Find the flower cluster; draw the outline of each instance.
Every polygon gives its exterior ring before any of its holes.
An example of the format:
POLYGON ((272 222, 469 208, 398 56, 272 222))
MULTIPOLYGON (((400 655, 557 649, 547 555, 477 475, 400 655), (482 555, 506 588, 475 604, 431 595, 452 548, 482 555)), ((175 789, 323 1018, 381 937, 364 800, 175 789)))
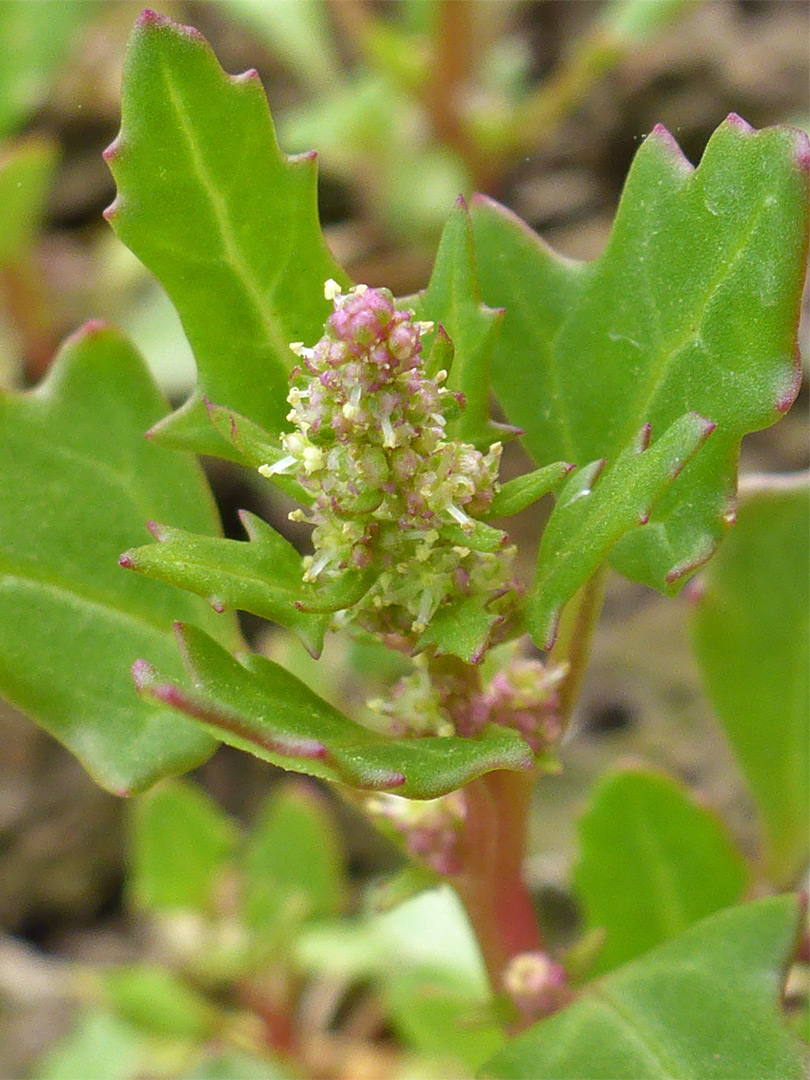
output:
POLYGON ((388 794, 376 795, 366 800, 366 808, 371 815, 384 820, 404 839, 407 850, 441 875, 453 875, 459 873, 461 868, 457 848, 465 820, 466 810, 463 793, 456 791, 435 800, 415 801, 388 794))
POLYGON ((571 997, 565 969, 543 952, 520 953, 512 959, 504 974, 503 981, 504 988, 527 1020, 534 1021, 549 1015, 569 1003, 571 997))
POLYGON ((562 735, 562 724, 559 713, 560 704, 557 689, 568 672, 566 664, 546 665, 538 660, 517 658, 502 670, 495 674, 483 693, 472 700, 468 725, 457 725, 460 734, 473 735, 489 723, 515 728, 537 755, 553 746, 562 735))
POLYGON ((448 704, 444 685, 440 689, 432 677, 424 654, 415 657, 413 671, 399 679, 389 697, 370 699, 366 705, 385 721, 385 730, 394 737, 444 736, 455 734, 456 728, 448 704))
POLYGON ((388 698, 368 701, 369 707, 386 720, 390 733, 400 737, 457 734, 471 738, 491 724, 517 730, 537 755, 548 751, 557 743, 562 734, 558 688, 567 673, 567 664, 548 665, 535 659, 515 658, 480 690, 471 692, 468 684, 457 684, 452 671, 430 672, 424 658, 416 657, 413 671, 401 678, 388 698))
POLYGON ((463 407, 462 396, 446 390, 446 371, 426 374, 421 339, 433 326, 415 320, 411 311, 396 309, 390 291, 359 285, 344 294, 331 280, 324 291, 334 306, 321 339, 311 349, 298 342, 290 346, 302 362, 291 374, 289 418, 295 430, 281 437, 286 456, 260 470, 266 475, 291 471, 313 499, 310 507, 293 515, 312 524, 314 555, 304 558, 305 581, 329 583, 347 571, 375 570, 367 595, 351 610, 351 621, 406 648, 411 647, 447 596, 498 595, 509 586, 512 549, 483 554, 459 542, 459 529, 466 535, 475 528, 475 516, 485 512, 495 494, 501 446, 495 443, 487 454, 445 436, 446 425, 463 407))

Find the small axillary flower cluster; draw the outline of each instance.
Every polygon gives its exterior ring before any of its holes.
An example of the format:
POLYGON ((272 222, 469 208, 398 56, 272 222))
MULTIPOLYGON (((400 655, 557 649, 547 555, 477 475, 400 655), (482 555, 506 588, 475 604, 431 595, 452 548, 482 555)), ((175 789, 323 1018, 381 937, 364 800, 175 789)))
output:
POLYGON ((563 732, 558 688, 568 673, 568 664, 550 664, 534 659, 516 658, 502 670, 496 673, 482 694, 474 698, 467 719, 456 724, 460 734, 473 735, 489 724, 511 727, 519 732, 536 754, 549 750, 558 742, 563 732))
POLYGON ((389 794, 374 795, 365 802, 366 809, 371 816, 385 821, 404 839, 407 850, 438 873, 447 876, 458 874, 462 868, 458 853, 458 845, 466 818, 466 804, 462 791, 456 791, 434 800, 416 801, 389 794))
POLYGON ((444 599, 474 593, 499 594, 509 585, 512 550, 482 554, 441 535, 443 526, 472 530, 475 516, 487 510, 496 490, 501 446, 496 442, 486 454, 445 436, 446 424, 463 408, 463 397, 447 390, 445 370, 431 377, 423 370, 422 337, 433 325, 416 321, 411 311, 396 309, 390 291, 359 285, 344 294, 336 282, 328 281, 324 293, 335 305, 322 337, 311 349, 298 342, 290 346, 302 362, 291 374, 289 419, 296 429, 281 438, 287 456, 259 470, 265 475, 290 471, 314 500, 307 511, 295 511, 290 517, 313 524, 314 555, 304 558, 305 581, 329 583, 347 571, 378 571, 369 591, 351 612, 350 620, 391 640, 413 644, 444 599))
POLYGON ((558 689, 568 671, 568 664, 556 664, 520 657, 514 658, 477 693, 468 694, 454 685, 452 677, 432 677, 424 657, 415 658, 414 670, 401 678, 388 698, 369 700, 368 706, 387 721, 387 730, 398 737, 456 734, 473 738, 490 725, 511 728, 519 733, 537 755, 550 752, 560 740, 563 730, 558 689))

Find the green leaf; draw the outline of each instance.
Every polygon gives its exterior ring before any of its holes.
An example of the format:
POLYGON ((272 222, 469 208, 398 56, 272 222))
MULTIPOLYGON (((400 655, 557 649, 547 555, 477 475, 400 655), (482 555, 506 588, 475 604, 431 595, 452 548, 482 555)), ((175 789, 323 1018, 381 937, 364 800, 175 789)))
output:
POLYGON ((785 966, 794 946, 798 925, 798 905, 794 897, 782 896, 724 910, 702 921, 679 937, 590 986, 575 1003, 511 1041, 480 1073, 481 1079, 518 1080, 660 1080, 777 1080, 801 1080, 805 1075, 801 1042, 787 1030, 778 1004, 785 966))
POLYGON ((643 422, 662 432, 687 411, 694 411, 718 424, 710 445, 662 498, 650 523, 618 544, 611 561, 623 574, 663 590, 674 587, 711 553, 724 532, 733 503, 736 462, 741 436, 772 424, 788 408, 797 391, 796 330, 805 261, 807 220, 806 173, 810 155, 804 134, 785 127, 755 132, 733 115, 712 136, 699 167, 693 171, 666 130, 657 127, 640 148, 631 169, 608 246, 600 259, 587 265, 559 258, 516 218, 487 199, 477 199, 472 208, 479 278, 484 301, 508 308, 492 363, 493 386, 511 422, 525 429, 525 445, 539 465, 559 458, 580 463, 599 458, 613 460, 643 422))
POLYGON ((207 1000, 176 975, 166 969, 146 964, 135 964, 112 969, 103 975, 104 990, 111 1004, 123 1019, 144 1031, 167 1037, 201 1040, 213 1034, 218 1024, 218 1013, 207 1000))
POLYGON ((691 622, 693 644, 708 691, 750 787, 766 837, 766 871, 779 883, 792 883, 807 864, 810 799, 807 763, 810 754, 808 723, 808 676, 810 672, 808 569, 810 554, 808 547, 809 492, 805 489, 764 491, 741 502, 737 523, 699 584, 698 599, 691 622))
POLYGON ((718 819, 692 801, 680 786, 663 776, 637 771, 627 771, 611 774, 600 783, 587 812, 578 825, 580 857, 574 876, 576 890, 584 908, 587 929, 604 928, 607 942, 589 974, 602 974, 679 934, 699 920, 740 900, 747 879, 746 864, 718 819))
POLYGON ((357 979, 372 978, 385 982, 404 970, 427 969, 445 974, 454 981, 463 981, 472 995, 485 1002, 490 995, 490 988, 479 946, 457 893, 446 883, 406 900, 393 909, 361 919, 315 924, 305 929, 295 943, 296 956, 300 969, 309 973, 328 971, 357 979))
POLYGON ((92 1010, 85 1013, 74 1028, 32 1071, 32 1080, 134 1080, 140 1075, 147 1060, 148 1050, 144 1035, 127 1022, 102 1010, 92 1010))
POLYGON ((238 837, 233 823, 198 786, 174 780, 160 785, 133 801, 130 825, 128 889, 135 905, 154 911, 183 909, 211 914, 214 904, 214 891, 222 871, 233 852, 238 837))
POLYGON ((493 527, 481 521, 474 521, 472 525, 462 526, 451 524, 441 525, 438 531, 442 537, 457 545, 484 552, 494 552, 503 548, 508 541, 508 535, 504 532, 493 527))
POLYGON ((345 871, 342 848, 333 818, 316 791, 299 782, 285 784, 268 799, 251 831, 244 855, 244 912, 247 923, 257 932, 272 932, 273 927, 292 917, 297 921, 341 914, 345 900, 345 871))
POLYGON ((196 689, 193 693, 165 680, 149 665, 140 661, 133 672, 140 690, 148 700, 160 701, 197 718, 223 741, 287 769, 370 790, 395 790, 406 797, 428 799, 450 792, 491 769, 521 769, 530 767, 534 759, 526 743, 513 732, 492 727, 479 738, 435 737, 395 740, 365 728, 340 713, 279 665, 258 655, 245 656, 240 664, 202 630, 189 626, 177 629, 182 652, 196 689))
POLYGON ((448 430, 454 437, 486 449, 498 438, 498 429, 490 420, 490 362, 504 312, 491 309, 481 303, 475 272, 472 229, 466 204, 460 200, 445 225, 431 278, 427 290, 415 301, 415 310, 419 319, 432 321, 444 328, 454 345, 454 358, 447 385, 450 390, 463 392, 467 405, 459 418, 448 430))
POLYGON ((565 484, 543 534, 538 555, 537 574, 527 602, 527 623, 536 645, 548 649, 553 644, 561 608, 597 570, 618 540, 647 521, 655 504, 714 430, 714 425, 693 412, 680 418, 649 446, 650 426, 646 424, 631 443, 619 455, 612 466, 602 474, 603 460, 574 471, 565 484))
POLYGON ((426 891, 373 919, 372 924, 377 940, 379 959, 393 974, 406 967, 445 973, 455 980, 464 981, 470 992, 483 1001, 490 996, 490 987, 478 941, 456 891, 446 882, 437 887, 426 891))
POLYGON ((118 186, 117 198, 106 214, 118 235, 160 280, 178 311, 198 365, 199 387, 187 404, 159 428, 164 442, 218 454, 223 448, 207 420, 202 395, 234 409, 274 432, 284 427, 288 373, 293 365, 290 342, 318 340, 330 308, 322 293, 325 279, 349 282, 327 250, 318 225, 314 155, 288 159, 279 150, 263 89, 255 71, 234 78, 225 74, 201 34, 147 10, 139 17, 128 48, 124 79, 121 134, 105 154, 118 186))
POLYGON ((467 663, 477 663, 485 652, 492 629, 503 617, 487 610, 488 597, 470 596, 445 602, 437 611, 419 640, 419 648, 435 646, 437 653, 455 655, 467 663))
POLYGON ((25 255, 32 245, 44 212, 45 200, 53 180, 58 159, 58 147, 52 142, 42 138, 30 138, 6 150, 0 162, 0 267, 12 264, 25 255))
POLYGON ((557 462, 517 477, 503 484, 495 496, 485 516, 489 520, 511 516, 524 510, 550 491, 572 470, 573 466, 565 462, 557 462))
POLYGON ((454 1059, 471 1071, 477 1069, 504 1044, 504 1031, 494 1018, 492 1005, 470 990, 469 980, 447 971, 434 971, 428 968, 406 970, 392 976, 386 988, 386 1006, 392 1022, 399 1035, 416 1051, 445 1060, 454 1059))
POLYGON ((27 117, 41 105, 53 83, 54 75, 78 40, 88 19, 98 12, 97 4, 83 0, 61 0, 58 4, 40 3, 29 0, 4 0, 0 5, 0 40, 9 44, 0 67, 0 139, 21 127, 27 117))
POLYGON ((203 596, 215 609, 236 608, 269 619, 298 633, 307 649, 314 655, 320 655, 329 616, 310 614, 295 606, 315 593, 313 588, 302 583, 301 557, 292 545, 263 520, 245 511, 240 511, 240 518, 250 539, 249 543, 195 534, 150 522, 148 526, 157 543, 130 550, 121 556, 122 565, 203 596))
POLYGON ((302 612, 315 613, 331 613, 344 610, 353 606, 366 594, 373 583, 376 575, 373 568, 364 571, 348 569, 333 580, 321 585, 315 583, 302 585, 296 604, 302 612))
POLYGON ((152 516, 211 535, 217 532, 216 512, 201 471, 192 461, 149 445, 142 432, 165 411, 165 403, 134 350, 117 332, 100 324, 90 324, 65 343, 47 379, 32 393, 0 395, 0 614, 0 691, 73 751, 101 785, 123 794, 149 785, 162 776, 191 768, 210 754, 214 743, 194 724, 179 721, 176 713, 142 702, 132 687, 129 671, 134 660, 146 652, 175 677, 184 677, 170 629, 174 618, 192 618, 231 645, 239 640, 232 619, 216 615, 199 600, 162 583, 139 580, 118 567, 121 550, 148 537, 143 522, 152 516))

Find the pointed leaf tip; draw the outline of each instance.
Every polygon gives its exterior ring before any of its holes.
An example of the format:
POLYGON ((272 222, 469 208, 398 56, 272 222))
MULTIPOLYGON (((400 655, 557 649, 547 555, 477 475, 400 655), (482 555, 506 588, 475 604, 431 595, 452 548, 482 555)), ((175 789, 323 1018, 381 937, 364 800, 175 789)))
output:
POLYGON ((795 128, 796 140, 795 160, 799 170, 805 173, 810 173, 810 139, 805 131, 795 128))
POLYGON ((149 520, 144 524, 149 533, 159 542, 165 541, 171 533, 169 528, 154 521, 149 520))
POLYGON ((754 130, 752 126, 738 114, 733 111, 726 116, 725 123, 736 128, 743 134, 753 134, 754 130))
POLYGON ((147 8, 142 10, 136 20, 135 27, 144 27, 154 25, 166 24, 170 21, 167 16, 162 15, 150 8, 147 8))
POLYGON ((703 545, 698 547, 692 555, 671 569, 666 575, 666 583, 671 585, 686 577, 706 563, 714 553, 717 544, 712 541, 708 541, 703 545))
POLYGON ((135 30, 167 30, 176 34, 196 39, 208 45, 202 33, 195 27, 181 24, 167 16, 150 9, 144 9, 137 18, 135 24, 135 30))
POLYGON ((777 413, 782 415, 788 412, 794 403, 800 391, 803 379, 803 370, 801 356, 797 348, 794 370, 785 390, 777 399, 775 406, 777 413))
POLYGON ((64 348, 80 347, 88 339, 97 338, 107 334, 124 340, 122 335, 110 322, 100 319, 93 319, 86 322, 69 335, 64 344, 64 348))
POLYGON ((407 783, 406 777, 402 772, 393 771, 384 777, 381 777, 380 784, 380 789, 395 788, 401 787, 407 783))
POLYGON ((637 437, 635 447, 637 452, 641 453, 648 448, 650 441, 652 428, 650 423, 646 422, 640 429, 637 437))
POLYGON ((138 692, 140 692, 153 682, 157 678, 157 673, 155 669, 149 662, 144 659, 137 659, 133 664, 131 670, 132 679, 138 692))

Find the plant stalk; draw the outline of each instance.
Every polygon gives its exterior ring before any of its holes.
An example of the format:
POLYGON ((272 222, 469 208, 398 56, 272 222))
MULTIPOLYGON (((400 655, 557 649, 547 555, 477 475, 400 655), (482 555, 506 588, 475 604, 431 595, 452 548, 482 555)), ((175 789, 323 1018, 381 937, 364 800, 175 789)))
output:
MULTIPOLYGON (((459 851, 463 871, 453 882, 477 936, 494 994, 504 993, 504 977, 513 958, 525 953, 548 953, 523 873, 532 792, 537 772, 494 771, 466 786, 466 825, 459 851)), ((607 570, 603 566, 568 604, 550 660, 568 663, 568 673, 560 689, 560 711, 563 721, 568 722, 580 691, 590 653, 591 640, 602 607, 607 570)), ((526 1014, 513 1025, 516 1031, 532 1021, 526 1014)))
POLYGON ((501 995, 504 991, 504 976, 513 958, 526 952, 545 952, 545 946, 535 911, 522 872, 532 788, 536 775, 533 771, 525 773, 499 771, 490 773, 474 781, 465 788, 466 806, 466 825, 460 847, 460 856, 464 870, 452 881, 465 908, 478 941, 494 994, 501 995))

